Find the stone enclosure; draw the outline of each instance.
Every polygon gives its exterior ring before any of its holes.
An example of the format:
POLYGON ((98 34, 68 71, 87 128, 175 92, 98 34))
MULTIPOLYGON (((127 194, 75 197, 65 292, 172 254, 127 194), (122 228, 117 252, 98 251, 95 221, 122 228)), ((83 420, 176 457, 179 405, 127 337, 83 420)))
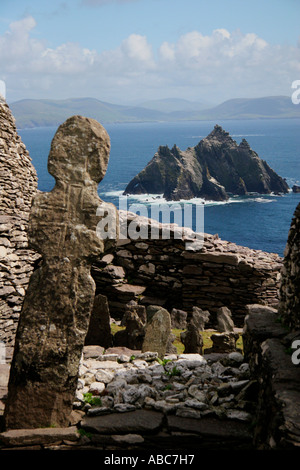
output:
MULTIPOLYGON (((96 205, 103 202, 97 197, 97 184, 103 178, 108 160, 109 147, 103 160, 91 163, 88 170, 92 183, 82 183, 81 172, 72 174, 69 181, 64 180, 67 169, 57 166, 62 151, 72 159, 78 150, 69 153, 73 125, 80 130, 81 136, 93 126, 98 129, 98 124, 79 117, 70 121, 62 140, 58 137, 51 148, 49 169, 56 178, 56 190, 52 193, 37 193, 37 179, 27 151, 17 134, 13 118, 5 102, 0 102, 0 173, 2 190, 0 222, 0 340, 6 355, 0 366, 0 392, 6 407, 7 430, 0 437, 2 447, 35 446, 39 449, 75 446, 82 448, 151 448, 161 442, 166 446, 193 443, 205 447, 260 448, 296 448, 300 443, 299 404, 299 370, 287 353, 292 341, 299 338, 299 205, 293 219, 284 260, 277 255, 249 249, 221 239, 216 235, 204 234, 204 244, 200 247, 189 230, 181 241, 175 237, 177 228, 173 226, 169 239, 120 239, 117 244, 94 239, 96 205), (171 326, 185 330, 182 340, 188 354, 178 355, 172 348, 171 326), (203 353, 199 327, 216 329, 214 348, 203 353), (45 414, 49 426, 55 421, 57 432, 38 430, 44 425, 36 419, 46 400, 45 414), (236 327, 243 328, 244 355, 236 351, 236 327), (113 338, 110 330, 111 321, 122 322, 127 328, 113 338), (6 397, 7 366, 11 368, 9 393, 6 397), (28 398, 32 392, 37 399, 34 407, 28 398), (89 396, 100 399, 98 404, 86 401, 89 396), (32 434, 19 429, 33 427, 32 434), (28 227, 29 213, 34 198, 30 222, 28 227), (83 437, 86 432, 93 437, 83 437)), ((143 227, 153 222, 121 210, 116 216, 124 225, 134 222, 143 227)), ((77 157, 87 154, 81 148, 77 157)), ((102 153, 103 141, 97 151, 102 153)))
MULTIPOLYGON (((121 319, 126 305, 132 299, 143 305, 160 305, 171 311, 174 307, 191 313, 194 306, 211 312, 209 327, 216 327, 216 313, 219 308, 225 306, 230 309, 236 326, 243 327, 247 304, 258 303, 275 307, 278 305, 278 297, 282 259, 277 255, 249 249, 221 239, 216 235, 204 234, 204 243, 200 250, 196 238, 187 249, 186 242, 195 234, 187 232, 187 238, 182 240, 176 239, 176 226, 170 229, 170 239, 120 240, 114 252, 109 255, 105 255, 92 265, 92 272, 99 294, 105 290, 111 314, 115 319, 121 319)), ((120 222, 130 224, 133 220, 139 227, 150 226, 152 221, 132 214, 120 212, 120 222)), ((159 224, 162 232, 163 224, 159 224)))

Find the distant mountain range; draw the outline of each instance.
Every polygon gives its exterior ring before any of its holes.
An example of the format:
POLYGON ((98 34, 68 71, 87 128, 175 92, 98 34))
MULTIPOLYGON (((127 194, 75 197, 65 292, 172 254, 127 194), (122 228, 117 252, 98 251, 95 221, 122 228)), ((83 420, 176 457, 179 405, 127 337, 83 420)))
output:
POLYGON ((93 98, 73 98, 62 100, 36 99, 25 99, 11 103, 10 107, 15 118, 18 128, 27 128, 47 126, 57 126, 63 122, 72 115, 78 114, 93 118, 103 123, 159 121, 202 120, 254 119, 300 118, 300 106, 293 104, 290 97, 284 96, 273 96, 264 98, 242 99, 234 99, 228 100, 216 106, 211 107, 207 104, 178 99, 169 99, 148 101, 135 106, 128 106, 112 104, 93 98))

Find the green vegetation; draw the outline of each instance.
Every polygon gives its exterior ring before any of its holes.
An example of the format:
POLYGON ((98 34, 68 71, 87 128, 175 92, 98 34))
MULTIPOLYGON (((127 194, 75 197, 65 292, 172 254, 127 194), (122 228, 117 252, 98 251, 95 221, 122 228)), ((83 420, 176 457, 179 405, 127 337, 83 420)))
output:
POLYGON ((164 391, 170 390, 174 389, 173 388, 172 384, 168 384, 164 387, 164 391))
POLYGON ((179 376, 181 375, 181 371, 175 366, 170 370, 166 370, 165 373, 167 375, 171 377, 175 376, 179 376))
POLYGON ((81 437, 88 437, 86 438, 91 439, 93 435, 93 434, 88 432, 81 428, 79 428, 78 430, 78 434, 79 433, 81 437))
POLYGON ((83 395, 85 403, 87 403, 93 406, 101 406, 102 404, 101 399, 98 397, 93 396, 92 393, 88 392, 83 395))
MULTIPOLYGON (((184 346, 181 341, 180 334, 185 330, 177 329, 172 329, 172 333, 175 335, 175 339, 173 343, 177 350, 177 354, 181 354, 184 353, 184 346)), ((213 344, 211 338, 212 334, 216 333, 216 331, 210 330, 206 330, 202 332, 203 344, 203 353, 207 349, 211 348, 213 344)), ((116 325, 117 324, 111 324, 111 331, 113 335, 118 331, 125 329, 125 327, 116 325)), ((241 334, 237 341, 236 346, 243 351, 243 342, 241 334)), ((158 359, 161 365, 165 365, 167 360, 166 359, 162 360, 158 359)), ((131 360, 135 359, 132 355, 131 360)))
POLYGON ((155 359, 157 360, 157 363, 158 361, 160 365, 164 366, 169 362, 171 361, 169 359, 165 359, 161 360, 160 358, 155 359))

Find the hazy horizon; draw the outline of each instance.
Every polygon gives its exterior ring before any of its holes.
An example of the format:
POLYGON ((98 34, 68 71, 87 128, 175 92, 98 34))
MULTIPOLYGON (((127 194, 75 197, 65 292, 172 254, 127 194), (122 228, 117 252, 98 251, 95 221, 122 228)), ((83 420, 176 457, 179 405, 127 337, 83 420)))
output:
POLYGON ((273 98, 282 97, 290 99, 290 95, 270 95, 268 96, 260 96, 248 98, 243 96, 239 97, 229 98, 223 101, 215 102, 207 102, 200 100, 199 101, 177 97, 171 97, 145 100, 141 99, 137 100, 129 101, 123 103, 119 103, 115 101, 107 101, 97 98, 93 96, 83 96, 79 97, 73 96, 67 96, 63 98, 58 99, 54 97, 47 97, 33 98, 27 97, 12 101, 6 100, 8 104, 12 104, 19 101, 28 100, 37 100, 64 101, 82 99, 82 100, 89 99, 94 100, 98 100, 101 102, 114 105, 127 106, 141 106, 147 104, 164 101, 180 101, 192 104, 197 104, 205 106, 208 109, 212 107, 216 107, 228 101, 237 100, 251 100, 267 98, 273 98))

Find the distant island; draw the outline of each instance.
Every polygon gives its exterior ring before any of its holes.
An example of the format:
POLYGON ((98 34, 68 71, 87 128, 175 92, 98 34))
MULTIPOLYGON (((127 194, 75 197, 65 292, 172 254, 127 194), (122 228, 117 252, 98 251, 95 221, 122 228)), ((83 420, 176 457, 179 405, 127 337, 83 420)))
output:
POLYGON ((126 106, 104 102, 94 98, 72 98, 63 100, 47 99, 26 99, 14 102, 9 104, 15 118, 18 128, 49 127, 59 125, 72 115, 77 114, 93 118, 104 124, 122 122, 156 122, 160 121, 165 122, 208 120, 212 120, 245 119, 271 119, 300 118, 300 107, 293 104, 290 97, 284 96, 267 97, 247 99, 245 98, 228 100, 216 106, 213 106, 203 102, 193 102, 186 100, 172 98, 142 102, 134 106, 126 106))
POLYGON ((188 200, 195 197, 207 200, 220 201, 228 200, 230 195, 246 195, 250 193, 268 194, 273 193, 286 193, 290 190, 285 180, 281 177, 263 160, 250 147, 244 138, 239 145, 232 138, 221 126, 215 125, 214 130, 194 147, 190 147, 184 151, 180 150, 175 144, 171 150, 168 146, 160 146, 156 154, 143 170, 131 180, 124 191, 124 195, 135 194, 162 194, 166 200, 188 200))

